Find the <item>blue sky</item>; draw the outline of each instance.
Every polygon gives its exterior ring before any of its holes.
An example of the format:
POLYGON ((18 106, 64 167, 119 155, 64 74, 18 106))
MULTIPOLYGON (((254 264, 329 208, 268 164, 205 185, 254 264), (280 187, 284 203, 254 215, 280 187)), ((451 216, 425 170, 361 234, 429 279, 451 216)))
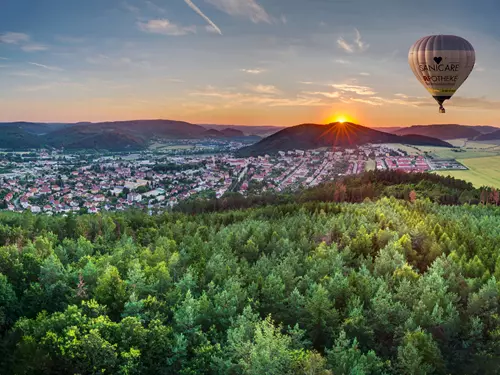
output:
POLYGON ((304 122, 325 122, 343 114, 359 123, 375 126, 438 123, 500 124, 500 73, 497 62, 500 58, 500 29, 497 25, 500 4, 493 0, 464 1, 340 0, 97 0, 78 1, 57 0, 3 0, 0 15, 0 121, 95 121, 146 118, 169 118, 204 123, 293 125, 304 122), (455 34, 470 40, 476 51, 476 68, 447 106, 448 112, 445 117, 438 114, 436 104, 414 77, 407 63, 408 49, 418 38, 432 34, 455 34))

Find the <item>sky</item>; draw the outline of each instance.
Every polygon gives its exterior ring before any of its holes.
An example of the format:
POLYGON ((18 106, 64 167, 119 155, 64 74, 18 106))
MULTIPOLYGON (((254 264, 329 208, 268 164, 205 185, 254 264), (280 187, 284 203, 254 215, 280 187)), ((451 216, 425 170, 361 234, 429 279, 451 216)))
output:
POLYGON ((500 4, 497 0, 440 0, 171 0, 2 0, 0 11, 0 121, 77 122, 164 118, 202 124, 273 125, 287 126, 311 122, 325 124, 343 116, 354 122, 369 126, 402 126, 416 124, 447 123, 500 125, 500 28, 497 24, 500 4), (468 79, 446 105, 447 114, 439 114, 437 104, 417 80, 408 65, 408 50, 419 37, 435 34, 455 34, 467 39, 475 48, 476 66, 468 79))

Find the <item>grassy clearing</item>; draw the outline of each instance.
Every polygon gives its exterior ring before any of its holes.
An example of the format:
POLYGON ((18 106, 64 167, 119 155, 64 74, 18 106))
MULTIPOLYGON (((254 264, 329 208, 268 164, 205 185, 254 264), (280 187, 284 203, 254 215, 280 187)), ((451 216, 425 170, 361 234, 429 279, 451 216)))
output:
POLYGON ((435 173, 445 176, 450 176, 470 182, 476 187, 489 186, 500 188, 500 156, 495 156, 491 157, 486 157, 462 159, 456 159, 470 169, 467 171, 441 171, 435 173))

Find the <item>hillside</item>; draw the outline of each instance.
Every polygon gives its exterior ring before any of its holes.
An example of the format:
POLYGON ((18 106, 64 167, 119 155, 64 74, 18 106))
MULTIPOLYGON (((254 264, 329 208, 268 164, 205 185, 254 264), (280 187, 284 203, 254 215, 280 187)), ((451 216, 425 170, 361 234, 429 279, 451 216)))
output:
POLYGON ((500 217, 494 205, 443 206, 420 198, 423 193, 439 194, 445 200, 451 195, 479 197, 480 192, 459 181, 428 175, 413 181, 414 176, 395 173, 371 173, 303 192, 289 204, 272 203, 265 207, 196 215, 177 213, 151 216, 139 211, 63 217, 0 212, 0 267, 0 367, 5 374, 235 374, 251 375, 418 374, 496 374, 498 369, 499 295, 497 280, 499 276, 498 253, 500 217), (348 198, 362 203, 346 203, 348 198))
POLYGON ((395 134, 403 136, 411 134, 421 135, 436 138, 443 140, 463 138, 472 139, 482 134, 481 132, 473 127, 469 126, 459 125, 416 125, 409 127, 400 129, 394 132, 395 134))
POLYGON ((24 148, 31 148, 40 147, 42 141, 39 135, 30 132, 24 127, 18 124, 15 123, 11 124, 4 124, 0 125, 0 148, 12 150, 16 150, 24 148))
POLYGON ((22 149, 44 147, 42 146, 64 147, 70 149, 103 149, 117 151, 122 150, 136 150, 145 148, 151 142, 156 140, 201 139, 205 138, 228 139, 234 138, 255 141, 260 140, 254 136, 248 138, 241 130, 230 128, 223 128, 219 130, 211 129, 185 122, 168 120, 137 120, 133 121, 125 121, 94 123, 60 124, 31 123, 27 122, 0 123, 0 130, 4 136, 0 140, 0 148, 22 149))
POLYGON ((478 141, 498 140, 500 139, 500 130, 497 130, 493 132, 492 133, 482 134, 476 137, 475 140, 478 141))
POLYGON ((360 145, 370 143, 402 143, 416 145, 427 145, 449 147, 453 147, 449 143, 433 138, 418 135, 400 136, 388 133, 381 132, 373 129, 350 123, 333 123, 328 125, 308 124, 304 124, 284 129, 268 137, 253 145, 243 148, 238 151, 238 156, 254 156, 266 154, 274 154, 280 151, 285 151, 299 149, 305 150, 323 147, 330 147, 334 146, 345 147, 360 145))
POLYGON ((266 137, 279 131, 285 128, 284 126, 268 126, 262 125, 264 126, 238 125, 227 125, 205 124, 198 124, 208 129, 222 130, 225 129, 233 129, 238 130, 242 132, 247 136, 257 135, 262 137, 266 137))

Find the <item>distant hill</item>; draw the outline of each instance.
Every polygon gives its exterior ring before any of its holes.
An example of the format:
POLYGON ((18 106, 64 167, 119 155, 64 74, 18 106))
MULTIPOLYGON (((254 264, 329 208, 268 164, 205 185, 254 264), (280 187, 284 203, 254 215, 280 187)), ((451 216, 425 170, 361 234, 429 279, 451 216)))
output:
POLYGON ((482 134, 480 131, 471 126, 459 125, 415 125, 410 127, 399 129, 393 133, 402 136, 410 134, 416 134, 441 139, 441 140, 463 138, 472 139, 482 134))
POLYGON ((121 150, 139 150, 147 147, 149 143, 159 140, 194 139, 201 139, 206 138, 242 140, 248 142, 257 142, 261 138, 256 136, 248 136, 240 130, 226 127, 219 130, 207 128, 186 122, 169 120, 135 120, 133 121, 125 121, 94 123, 82 122, 74 124, 53 124, 24 122, 0 123, 0 131, 2 135, 0 142, 0 148, 18 149, 37 148, 46 146, 63 147, 70 149, 103 149, 116 151, 121 150))
POLYGON ((243 137, 245 136, 245 132, 244 134, 243 131, 237 129, 227 128, 226 128, 222 130, 221 129, 220 133, 225 136, 230 138, 237 137, 243 137))
POLYGON ((403 128, 401 127, 373 127, 373 129, 384 132, 390 133, 394 133, 399 130, 403 128))
POLYGON ((453 147, 452 145, 441 140, 420 135, 416 135, 400 136, 383 132, 359 125, 350 123, 333 123, 328 125, 308 124, 304 124, 284 129, 268 137, 253 145, 243 148, 238 151, 238 156, 254 156, 266 154, 274 154, 279 151, 285 151, 299 149, 303 150, 324 147, 338 146, 343 147, 355 146, 370 143, 402 143, 416 145, 425 145, 449 147, 453 147))
POLYGON ((238 130, 242 132, 248 136, 257 135, 263 137, 265 137, 275 133, 285 128, 284 126, 257 126, 235 125, 227 125, 205 124, 198 124, 208 129, 214 129, 220 131, 224 129, 233 129, 238 130))
POLYGON ((484 134, 482 134, 476 137, 474 140, 479 141, 498 140, 500 139, 500 129, 490 133, 484 134))
POLYGON ((500 130, 498 127, 483 125, 476 125, 471 127, 477 130, 483 134, 491 133, 496 131, 500 130))
POLYGON ((10 124, 4 124, 0 125, 0 148, 12 150, 20 149, 25 148, 33 148, 40 147, 41 141, 39 136, 28 131, 24 128, 18 124, 14 123, 10 124))

